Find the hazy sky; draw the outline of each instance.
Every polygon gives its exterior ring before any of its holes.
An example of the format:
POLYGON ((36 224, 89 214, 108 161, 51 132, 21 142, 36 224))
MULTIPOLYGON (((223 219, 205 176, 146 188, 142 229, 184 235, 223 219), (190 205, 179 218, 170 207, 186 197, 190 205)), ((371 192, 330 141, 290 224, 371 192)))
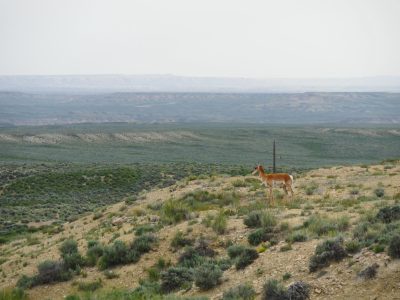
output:
POLYGON ((199 0, 92 0, 0 0, 0 74, 167 74, 203 76, 280 77, 345 77, 391 75, 400 75, 400 0, 277 0, 273 1, 199 0))

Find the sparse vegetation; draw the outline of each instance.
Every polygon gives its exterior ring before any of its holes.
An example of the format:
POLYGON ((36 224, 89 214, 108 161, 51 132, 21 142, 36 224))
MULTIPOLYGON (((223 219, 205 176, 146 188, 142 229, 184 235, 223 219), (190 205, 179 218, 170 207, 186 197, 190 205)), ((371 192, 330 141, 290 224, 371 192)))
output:
MULTIPOLYGON (((30 288, 40 284, 48 284, 51 291, 54 287, 74 286, 77 292, 71 299, 105 299, 105 295, 112 297, 108 287, 125 280, 125 275, 136 274, 136 267, 146 273, 139 280, 135 275, 131 283, 139 286, 133 290, 115 290, 115 295, 129 299, 178 299, 173 293, 184 294, 188 292, 195 295, 199 290, 209 290, 207 294, 225 299, 255 299, 254 290, 251 286, 241 285, 225 291, 215 287, 222 282, 229 281, 227 286, 236 286, 243 268, 250 281, 266 278, 280 279, 263 290, 262 299, 269 293, 269 299, 307 299, 310 292, 310 285, 300 282, 291 283, 299 278, 299 262, 319 238, 329 239, 319 244, 309 262, 309 272, 320 271, 309 278, 318 295, 331 281, 330 269, 320 270, 334 263, 335 276, 341 280, 348 267, 362 278, 374 278, 375 268, 365 268, 363 255, 373 258, 380 264, 392 264, 394 259, 400 258, 400 208, 394 197, 397 187, 387 173, 379 176, 380 183, 370 183, 377 181, 371 174, 379 168, 370 167, 370 173, 355 166, 351 171, 369 178, 362 185, 355 179, 349 183, 342 179, 342 175, 337 175, 326 183, 326 169, 296 174, 299 181, 295 191, 298 196, 293 200, 277 201, 273 207, 269 207, 264 188, 259 189, 259 179, 242 177, 238 183, 227 176, 223 177, 193 176, 178 182, 170 188, 142 193, 136 196, 137 202, 132 204, 118 204, 110 208, 96 209, 97 217, 87 211, 84 216, 74 222, 62 224, 58 222, 35 225, 35 229, 21 229, 18 240, 7 235, 1 250, 5 257, 0 260, 0 282, 4 283, 12 279, 15 273, 24 268, 31 273, 32 259, 44 264, 35 273, 19 278, 18 287, 22 289, 30 288), (44 253, 60 250, 60 259, 42 262, 44 253), (312 197, 308 197, 304 188, 313 180, 318 186, 312 197), (275 268, 275 257, 279 263, 287 256, 292 263, 283 268, 275 268), (376 186, 385 188, 385 194, 381 199, 373 193, 376 186), (83 256, 79 252, 80 248, 86 249, 82 242, 87 239, 87 249, 83 256), (357 253, 362 249, 361 253, 340 262, 349 253, 357 253), (388 260, 386 255, 373 255, 386 251, 393 259, 388 260), (317 279, 322 277, 321 286, 314 285, 317 279), (338 184, 342 187, 334 192, 333 187, 338 184), (351 190, 356 189, 360 192, 356 196, 351 190), (122 224, 115 224, 119 219, 124 220, 122 224), (70 279, 70 283, 56 284, 70 279), (140 256, 151 251, 144 259, 140 256)), ((343 167, 343 173, 348 177, 348 167, 343 167)), ((29 222, 21 221, 21 225, 31 226, 29 222)), ((121 200, 131 197, 126 194, 121 200)), ((398 172, 395 166, 391 172, 398 172)), ((392 270, 385 267, 385 273, 392 270)))
POLYGON ((101 279, 90 282, 79 282, 78 285, 78 290, 88 292, 92 292, 102 287, 102 282, 103 281, 99 280, 101 279))
POLYGON ((101 243, 97 241, 88 241, 88 248, 86 254, 86 261, 87 265, 92 266, 96 265, 99 258, 103 255, 104 249, 103 245, 99 244, 101 243))
POLYGON ((220 234, 225 233, 227 226, 227 217, 222 210, 216 215, 216 216, 213 221, 211 226, 215 232, 220 234))
POLYGON ((391 257, 396 258, 400 258, 400 234, 397 234, 392 237, 389 243, 388 249, 388 253, 391 257))
POLYGON ((349 218, 345 216, 334 219, 328 217, 324 217, 317 215, 313 215, 303 223, 303 227, 310 231, 310 232, 315 234, 319 236, 325 235, 331 232, 341 232, 347 230, 349 226, 349 218))
POLYGON ((194 241, 194 240, 187 237, 185 235, 182 231, 177 231, 171 241, 171 247, 175 248, 173 249, 178 249, 186 246, 190 246, 193 245, 194 241))
POLYGON ((400 220, 400 206, 388 206, 380 209, 376 216, 377 219, 384 223, 390 223, 394 221, 400 220))
POLYGON ((304 232, 296 231, 294 232, 292 232, 286 239, 286 240, 288 243, 303 242, 307 241, 308 237, 307 236, 304 232))
POLYGON ((261 299, 266 300, 287 300, 288 298, 287 291, 285 287, 280 283, 276 280, 272 279, 269 279, 264 285, 261 299))
POLYGON ((345 242, 345 248, 348 253, 356 253, 360 251, 361 249, 361 245, 359 241, 355 240, 350 240, 345 242))
POLYGON ((251 300, 255 299, 256 293, 252 286, 249 284, 241 284, 237 286, 225 292, 224 292, 222 300, 251 300))
POLYGON ((161 273, 161 290, 166 293, 181 289, 189 288, 194 280, 193 275, 193 270, 183 267, 172 267, 161 273))
POLYGON ((305 300, 310 298, 310 294, 311 288, 309 284, 301 281, 299 281, 294 283, 289 286, 287 291, 288 299, 291 300, 305 300))
POLYGON ((256 259, 257 259, 259 255, 258 255, 257 251, 251 248, 246 248, 237 258, 235 264, 235 266, 237 270, 242 269, 249 265, 250 264, 256 259))
POLYGON ((309 268, 310 272, 314 272, 321 268, 328 266, 331 262, 335 261, 339 261, 346 257, 347 253, 343 246, 343 242, 341 238, 333 240, 327 240, 320 244, 316 248, 315 253, 310 259, 309 268))
POLYGON ((125 264, 130 263, 135 263, 139 261, 141 255, 145 253, 150 251, 152 247, 157 240, 155 236, 151 234, 145 234, 136 238, 129 246, 122 241, 117 240, 110 246, 105 246, 103 250, 103 255, 100 257, 99 264, 100 269, 105 269, 117 265, 125 264))
POLYGON ((83 258, 78 251, 77 241, 70 239, 68 239, 61 244, 60 249, 61 257, 63 261, 64 267, 68 270, 78 271, 84 264, 84 262, 83 258))
POLYGON ((264 228, 260 228, 251 232, 248 236, 248 241, 250 245, 256 246, 262 242, 268 241, 276 235, 268 229, 264 228))
POLYGON ((312 195, 316 192, 318 188, 318 184, 316 182, 312 182, 304 188, 306 195, 312 195))
POLYGON ((204 290, 208 290, 214 287, 219 284, 223 273, 219 266, 215 264, 209 263, 204 263, 195 269, 194 276, 195 283, 200 289, 204 290))
POLYGON ((384 196, 385 193, 383 188, 378 188, 374 190, 375 195, 380 198, 384 196))
POLYGON ((377 271, 379 267, 380 266, 376 263, 375 263, 370 266, 367 267, 358 273, 358 276, 364 279, 372 279, 376 277, 377 271))
POLYGON ((258 210, 260 211, 253 211, 248 214, 244 219, 244 224, 249 227, 252 228, 257 228, 264 227, 268 228, 273 227, 277 224, 276 218, 270 213, 263 211, 258 210))
POLYGON ((15 289, 4 289, 0 290, 0 300, 28 300, 28 296, 23 289, 17 288, 13 288, 15 289))
POLYGON ((310 292, 311 288, 309 284, 301 281, 295 282, 286 288, 278 281, 273 279, 269 279, 265 284, 263 288, 262 297, 260 297, 264 300, 292 300, 290 299, 297 300, 304 300, 309 299, 310 292))

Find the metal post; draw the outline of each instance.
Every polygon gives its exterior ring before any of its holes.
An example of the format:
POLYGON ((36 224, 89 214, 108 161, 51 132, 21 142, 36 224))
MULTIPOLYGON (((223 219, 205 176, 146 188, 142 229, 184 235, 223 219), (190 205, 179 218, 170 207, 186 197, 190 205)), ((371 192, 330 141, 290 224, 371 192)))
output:
POLYGON ((275 144, 275 139, 273 142, 273 173, 276 173, 276 159, 275 144))

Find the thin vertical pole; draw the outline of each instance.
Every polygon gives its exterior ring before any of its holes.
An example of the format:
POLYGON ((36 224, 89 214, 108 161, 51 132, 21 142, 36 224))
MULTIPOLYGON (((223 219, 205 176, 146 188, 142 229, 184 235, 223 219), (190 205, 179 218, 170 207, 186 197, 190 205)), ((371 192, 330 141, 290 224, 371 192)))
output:
POLYGON ((275 139, 273 142, 273 173, 276 173, 276 158, 275 143, 275 139))

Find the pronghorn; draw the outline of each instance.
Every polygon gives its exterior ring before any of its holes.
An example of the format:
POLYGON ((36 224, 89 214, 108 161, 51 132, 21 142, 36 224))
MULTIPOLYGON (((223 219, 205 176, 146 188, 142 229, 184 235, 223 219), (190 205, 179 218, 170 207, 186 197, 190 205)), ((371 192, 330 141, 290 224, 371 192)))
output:
POLYGON ((269 191, 271 202, 274 200, 272 190, 274 183, 278 183, 283 184, 283 188, 286 194, 287 196, 288 194, 288 190, 286 189, 289 189, 291 193, 291 197, 293 197, 293 191, 292 187, 293 183, 293 176, 286 173, 280 173, 266 174, 263 167, 261 165, 257 165, 252 173, 252 175, 254 175, 258 172, 260 179, 269 189, 269 191))

